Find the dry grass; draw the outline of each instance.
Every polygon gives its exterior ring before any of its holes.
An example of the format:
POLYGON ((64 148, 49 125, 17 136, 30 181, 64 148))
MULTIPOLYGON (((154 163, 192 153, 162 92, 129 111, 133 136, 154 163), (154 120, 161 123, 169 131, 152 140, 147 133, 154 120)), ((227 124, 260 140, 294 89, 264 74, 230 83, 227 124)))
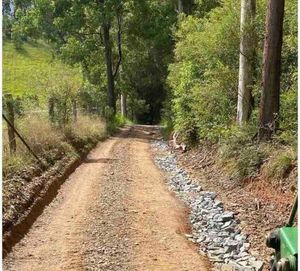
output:
POLYGON ((22 134, 26 138, 27 138, 30 143, 30 145, 35 152, 40 153, 51 149, 55 147, 60 145, 63 139, 63 135, 62 132, 52 126, 46 117, 33 115, 28 116, 24 117, 18 121, 18 126, 17 124, 18 129, 22 134))
POLYGON ((287 177, 292 170, 296 167, 297 163, 297 154, 295 149, 291 147, 285 147, 283 148, 277 149, 273 149, 273 151, 271 155, 268 160, 262 167, 261 171, 263 176, 268 179, 281 180, 282 180, 287 177))
MULTIPOLYGON (((39 156, 44 156, 44 153, 57 147, 61 145, 62 140, 63 136, 60 132, 52 127, 49 122, 45 117, 34 115, 28 115, 28 116, 20 118, 16 121, 16 128, 18 131, 28 143, 34 152, 39 156)), ((14 155, 10 155, 9 150, 9 144, 7 132, 7 127, 4 123, 3 128, 3 166, 4 176, 11 173, 21 170, 34 162, 34 158, 20 140, 21 139, 17 138, 17 150, 14 155)))
MULTIPOLYGON (((106 135, 106 126, 104 121, 97 117, 83 116, 78 116, 77 122, 70 124, 66 130, 62 131, 52 125, 49 121, 46 116, 28 115, 27 116, 20 118, 16 121, 16 128, 25 139, 36 154, 43 159, 47 161, 50 165, 61 158, 66 155, 73 155, 76 151, 80 153, 81 149, 88 150, 93 144, 106 135), (72 139, 75 139, 80 142, 80 146, 75 148, 72 139)), ((13 174, 22 170, 36 162, 33 157, 28 151, 21 141, 17 138, 17 150, 14 155, 10 155, 9 150, 9 145, 7 133, 7 127, 4 123, 3 128, 3 171, 4 177, 9 174, 13 174)))
POLYGON ((98 117, 93 117, 85 115, 80 115, 77 120, 78 121, 74 122, 70 125, 69 125, 68 129, 71 129, 72 134, 76 137, 83 138, 87 137, 100 138, 104 137, 106 134, 106 126, 104 121, 98 117))

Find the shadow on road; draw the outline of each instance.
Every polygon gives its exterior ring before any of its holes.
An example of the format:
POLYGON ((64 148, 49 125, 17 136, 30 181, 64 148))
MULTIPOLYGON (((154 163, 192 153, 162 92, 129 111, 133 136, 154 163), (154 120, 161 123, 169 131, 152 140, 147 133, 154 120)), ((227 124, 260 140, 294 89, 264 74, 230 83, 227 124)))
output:
POLYGON ((84 161, 84 163, 113 163, 111 162, 115 161, 119 159, 105 158, 100 158, 94 159, 90 158, 86 158, 84 161))
POLYGON ((114 137, 119 138, 129 138, 140 139, 143 141, 148 140, 152 140, 157 139, 161 137, 161 131, 162 127, 158 125, 134 125, 130 127, 130 129, 128 126, 122 129, 127 129, 129 128, 129 131, 126 133, 120 133, 115 135, 114 137))

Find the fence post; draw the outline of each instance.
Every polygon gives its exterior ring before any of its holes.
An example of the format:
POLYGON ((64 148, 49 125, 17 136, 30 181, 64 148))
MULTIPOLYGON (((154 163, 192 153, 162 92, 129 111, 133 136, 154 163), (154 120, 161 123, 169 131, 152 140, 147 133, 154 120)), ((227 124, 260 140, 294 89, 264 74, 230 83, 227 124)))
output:
POLYGON ((36 158, 40 165, 41 169, 45 169, 46 167, 44 163, 43 163, 41 159, 39 159, 39 158, 31 148, 25 140, 16 129, 14 126, 2 112, 2 116, 3 118, 7 123, 8 125, 14 132, 19 138, 21 141, 26 147, 32 155, 36 158))
POLYGON ((54 106, 55 106, 54 102, 54 98, 52 97, 50 97, 48 101, 48 111, 49 117, 51 122, 54 122, 54 106))
MULTIPOLYGON (((14 103, 13 98, 11 94, 7 94, 6 97, 6 104, 8 116, 8 118, 11 124, 14 125, 15 116, 14 115, 14 103)), ((16 140, 15 133, 13 129, 10 125, 7 125, 8 131, 9 148, 10 152, 11 155, 15 154, 16 150, 16 140)))
POLYGON ((73 113, 73 119, 75 123, 77 120, 77 101, 75 99, 72 101, 73 113))

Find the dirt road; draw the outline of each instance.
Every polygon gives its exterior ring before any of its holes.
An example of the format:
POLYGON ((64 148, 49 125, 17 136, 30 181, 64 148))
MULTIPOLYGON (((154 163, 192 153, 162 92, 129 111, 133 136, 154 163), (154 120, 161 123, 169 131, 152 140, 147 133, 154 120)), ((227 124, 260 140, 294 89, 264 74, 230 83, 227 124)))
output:
POLYGON ((196 247, 187 241, 184 235, 188 231, 186 208, 168 191, 164 181, 164 176, 153 163, 149 141, 155 128, 143 126, 136 126, 131 129, 125 129, 119 134, 98 145, 90 154, 85 161, 69 178, 61 188, 57 197, 44 211, 42 215, 38 218, 29 232, 14 248, 4 261, 4 270, 32 271, 37 270, 49 271, 56 270, 137 270, 141 271, 156 270, 172 270, 201 271, 210 270, 208 263, 197 252, 196 247))

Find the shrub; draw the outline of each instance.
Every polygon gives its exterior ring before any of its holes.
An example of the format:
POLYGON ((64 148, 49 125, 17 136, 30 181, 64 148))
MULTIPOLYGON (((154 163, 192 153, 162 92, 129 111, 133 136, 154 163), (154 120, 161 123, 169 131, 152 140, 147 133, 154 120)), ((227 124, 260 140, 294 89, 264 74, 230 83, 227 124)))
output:
POLYGON ((132 122, 125 117, 120 114, 116 114, 111 120, 107 122, 107 130, 108 134, 113 134, 119 127, 123 127, 126 124, 131 124, 132 122))
POLYGON ((78 153, 83 154, 97 143, 97 141, 106 137, 106 127, 105 122, 98 117, 83 116, 79 116, 76 122, 70 123, 64 130, 65 140, 71 144, 75 149, 78 153))
POLYGON ((235 125, 232 125, 223 136, 223 140, 220 142, 218 151, 219 155, 219 163, 224 166, 230 176, 234 179, 238 179, 251 178, 256 176, 262 164, 269 154, 268 144, 257 144, 253 137, 255 136, 256 130, 255 125, 246 125, 242 128, 235 125))
POLYGON ((268 155, 264 150, 261 145, 255 146, 257 145, 251 145, 249 144, 240 149, 239 155, 236 158, 233 168, 232 167, 231 177, 238 179, 249 178, 256 177, 259 172, 259 170, 264 160, 267 156, 268 155))
POLYGON ((232 125, 231 127, 227 129, 219 145, 219 153, 221 160, 226 161, 227 159, 234 158, 240 154, 241 149, 243 149, 245 145, 250 145, 255 143, 252 139, 256 132, 256 130, 255 126, 249 125, 241 127, 240 127, 236 125, 232 125))
POLYGON ((211 10, 205 18, 199 18, 194 15, 181 18, 175 36, 177 41, 175 51, 175 62, 169 66, 169 70, 168 83, 173 93, 172 111, 174 116, 174 127, 176 131, 179 131, 185 141, 192 143, 202 139, 216 142, 231 123, 235 114, 236 97, 238 77, 238 60, 239 32, 235 30, 239 28, 239 14, 240 10, 236 8, 238 1, 234 0, 225 1, 218 7, 211 10))
POLYGON ((77 137, 82 138, 94 138, 98 139, 103 138, 106 134, 105 129, 106 131, 106 126, 105 121, 98 117, 94 116, 93 116, 82 115, 78 116, 77 121, 70 124, 69 123, 68 129, 72 131, 72 134, 77 137))
POLYGON ((46 116, 41 116, 31 114, 33 115, 26 115, 17 120, 17 128, 20 132, 29 142, 32 149, 37 153, 47 152, 49 150, 58 147, 61 143, 63 139, 63 135, 61 131, 53 127, 46 116))
POLYGON ((262 172, 263 176, 269 179, 281 180, 282 179, 286 177, 296 165, 296 161, 297 157, 296 152, 293 148, 287 147, 286 148, 277 150, 274 147, 273 152, 268 161, 262 168, 262 172))
MULTIPOLYGON (((61 132, 53 127, 52 127, 46 117, 34 115, 27 115, 16 120, 16 128, 40 159, 44 159, 51 164, 65 154, 65 150, 61 143, 63 142, 63 136, 61 132)), ((4 176, 11 173, 18 171, 36 162, 35 158, 29 152, 20 140, 16 136, 17 142, 17 152, 12 157, 9 153, 9 148, 7 132, 7 126, 3 124, 3 168, 4 176)))
POLYGON ((284 30, 282 57, 281 91, 279 120, 280 129, 273 138, 273 143, 257 143, 256 136, 258 127, 259 103, 261 92, 262 67, 266 9, 265 1, 257 0, 255 27, 257 40, 255 64, 255 76, 252 94, 254 99, 251 103, 253 109, 249 123, 242 128, 235 126, 236 110, 238 95, 238 81, 240 30, 240 1, 234 0, 225 0, 221 1, 195 1, 195 12, 188 16, 179 16, 177 28, 174 32, 175 41, 174 62, 169 65, 169 73, 167 82, 170 89, 172 99, 168 116, 172 116, 171 121, 183 140, 187 143, 218 143, 219 161, 233 178, 240 179, 256 176, 261 167, 262 163, 266 163, 266 176, 285 176, 293 165, 296 158, 290 153, 281 153, 284 145, 295 151, 297 147, 297 21, 297 9, 295 1, 287 0, 285 7, 284 30), (267 157, 278 152, 278 157, 267 157), (198 11, 203 11, 203 7, 207 8, 204 13, 198 11))
POLYGON ((173 124, 171 120, 172 119, 167 119, 165 117, 161 123, 162 129, 162 134, 164 139, 167 140, 169 139, 173 131, 173 124))

